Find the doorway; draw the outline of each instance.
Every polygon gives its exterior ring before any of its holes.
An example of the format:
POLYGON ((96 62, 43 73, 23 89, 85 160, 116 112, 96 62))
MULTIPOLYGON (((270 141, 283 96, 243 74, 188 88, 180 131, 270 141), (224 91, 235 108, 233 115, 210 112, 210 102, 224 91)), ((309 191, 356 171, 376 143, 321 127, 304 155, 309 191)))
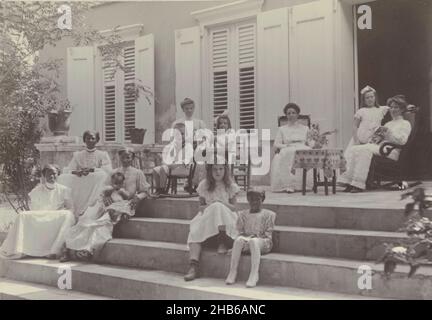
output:
MULTIPOLYGON (((397 94, 405 94, 410 103, 420 107, 419 133, 418 140, 420 150, 429 144, 425 141, 430 138, 429 132, 431 128, 431 98, 430 72, 432 61, 431 55, 432 49, 431 29, 432 25, 432 2, 428 0, 378 0, 367 4, 372 8, 372 30, 357 30, 358 82, 359 91, 368 84, 377 90, 380 105, 385 105, 388 98, 397 94)), ((413 176, 417 176, 426 169, 425 155, 413 154, 413 176)))

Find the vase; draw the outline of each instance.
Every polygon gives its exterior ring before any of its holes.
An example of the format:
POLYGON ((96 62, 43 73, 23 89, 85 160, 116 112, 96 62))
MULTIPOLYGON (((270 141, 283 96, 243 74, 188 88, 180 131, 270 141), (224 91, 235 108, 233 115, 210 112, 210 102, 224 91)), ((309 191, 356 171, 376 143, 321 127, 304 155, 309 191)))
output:
POLYGON ((134 144, 143 144, 144 142, 144 138, 146 131, 146 129, 140 128, 132 128, 128 130, 131 138, 131 143, 134 144))
POLYGON ((61 111, 52 111, 48 114, 49 126, 50 131, 52 132, 54 136, 58 136, 67 135, 70 127, 70 116, 72 112, 71 110, 63 110, 61 111))

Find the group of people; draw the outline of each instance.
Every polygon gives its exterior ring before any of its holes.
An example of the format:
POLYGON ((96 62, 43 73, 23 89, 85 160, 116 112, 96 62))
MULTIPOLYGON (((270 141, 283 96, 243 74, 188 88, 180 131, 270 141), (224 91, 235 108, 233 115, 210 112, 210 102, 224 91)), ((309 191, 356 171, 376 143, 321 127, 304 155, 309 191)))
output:
POLYGON ((19 213, 15 222, 0 249, 0 255, 9 258, 19 258, 23 256, 31 256, 53 258, 58 258, 63 262, 71 259, 82 260, 88 260, 98 253, 105 243, 111 239, 114 225, 120 221, 133 216, 135 205, 149 194, 149 186, 142 171, 132 167, 134 152, 126 148, 119 152, 121 166, 113 170, 110 158, 107 152, 96 149, 96 145, 100 138, 98 132, 86 131, 82 136, 87 149, 74 153, 71 162, 62 171, 56 166, 51 164, 45 165, 41 171, 40 183, 29 193, 31 210, 19 213))
MULTIPOLYGON (((154 168, 153 175, 156 191, 155 195, 150 194, 149 186, 142 171, 132 166, 135 155, 131 149, 125 148, 118 153, 122 166, 113 170, 110 158, 107 152, 95 149, 100 138, 98 132, 86 131, 82 136, 87 149, 75 153, 70 163, 61 174, 59 168, 53 165, 46 165, 41 172, 40 184, 30 192, 30 211, 20 213, 0 249, 0 255, 9 258, 19 258, 23 256, 58 258, 62 261, 75 260, 90 260, 99 254, 105 243, 111 239, 114 225, 133 216, 138 202, 149 197, 156 198, 166 191, 168 173, 177 170, 183 170, 189 162, 168 164, 154 168)), ((189 250, 189 268, 183 279, 190 281, 199 278, 201 249, 207 244, 215 243, 219 254, 231 253, 230 269, 226 279, 227 284, 235 283, 239 262, 242 252, 251 254, 251 271, 246 286, 255 287, 259 278, 260 255, 270 252, 273 246, 272 235, 277 214, 262 207, 265 196, 265 192, 255 188, 247 190, 248 210, 239 211, 236 207, 236 199, 240 189, 233 179, 227 157, 231 148, 229 136, 233 131, 229 117, 225 113, 215 119, 216 128, 225 133, 216 137, 215 145, 225 149, 225 160, 198 166, 193 179, 185 186, 186 190, 195 189, 199 196, 199 212, 191 221, 187 243, 189 250)), ((365 189, 369 166, 373 155, 378 153, 382 142, 393 142, 402 145, 406 143, 411 131, 410 123, 402 118, 409 106, 404 96, 400 95, 388 99, 387 106, 379 106, 375 89, 367 87, 361 91, 362 108, 354 115, 353 138, 345 153, 348 169, 339 179, 346 187, 345 192, 360 192, 365 189), (393 119, 381 127, 381 121, 389 110, 393 119)), ((274 145, 279 152, 274 156, 271 169, 271 189, 275 192, 295 192, 301 179, 291 171, 296 149, 310 149, 309 128, 297 121, 301 111, 298 105, 289 102, 283 110, 289 122, 278 129, 274 145)), ((186 117, 173 123, 172 128, 180 132, 180 136, 172 141, 175 154, 186 155, 181 151, 185 146, 185 122, 192 121, 194 130, 205 128, 204 123, 200 120, 193 118, 194 102, 186 98, 181 105, 186 117)), ((398 153, 396 149, 389 154, 390 159, 398 159, 398 153)))
MULTIPOLYGON (((379 106, 376 90, 367 85, 361 92, 361 107, 354 115, 353 136, 344 154, 347 164, 347 169, 339 179, 339 183, 345 187, 344 192, 357 193, 362 192, 367 188, 366 184, 373 155, 380 155, 380 147, 387 142, 403 145, 407 143, 412 130, 410 122, 404 119, 404 113, 416 107, 408 104, 406 97, 402 95, 397 95, 388 99, 386 106, 379 106), (392 120, 382 125, 383 119, 389 112, 392 120)), ((292 168, 296 150, 310 149, 314 144, 309 138, 309 128, 297 121, 301 111, 299 106, 293 103, 288 103, 283 110, 288 122, 279 128, 274 143, 277 153, 272 160, 271 173, 271 191, 276 192, 283 192, 292 193, 300 189, 301 183, 300 171, 292 173, 292 168)), ((400 149, 394 149, 386 157, 397 161, 400 153, 400 149)))

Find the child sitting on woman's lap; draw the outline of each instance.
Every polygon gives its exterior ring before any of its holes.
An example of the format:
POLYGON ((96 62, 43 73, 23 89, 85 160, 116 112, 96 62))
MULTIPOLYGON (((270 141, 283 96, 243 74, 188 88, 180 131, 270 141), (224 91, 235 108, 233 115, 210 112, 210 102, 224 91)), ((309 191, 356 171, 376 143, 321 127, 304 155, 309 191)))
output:
POLYGON ((259 267, 261 254, 265 254, 271 251, 273 245, 272 234, 274 228, 276 213, 266 209, 262 209, 262 204, 265 198, 265 192, 254 189, 250 189, 247 193, 247 199, 251 209, 239 212, 237 223, 237 227, 239 235, 234 242, 231 258, 230 271, 226 280, 226 284, 234 284, 236 279, 238 266, 242 252, 250 252, 251 256, 251 269, 249 277, 246 284, 247 287, 255 287, 259 278, 259 267))

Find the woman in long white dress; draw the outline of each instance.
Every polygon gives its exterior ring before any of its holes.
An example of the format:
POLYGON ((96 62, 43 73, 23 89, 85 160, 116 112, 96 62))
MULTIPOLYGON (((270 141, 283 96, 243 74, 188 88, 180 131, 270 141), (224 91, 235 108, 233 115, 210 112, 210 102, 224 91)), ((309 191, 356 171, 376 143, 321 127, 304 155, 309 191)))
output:
POLYGON ((218 236, 218 253, 226 253, 227 250, 224 242, 227 236, 234 240, 238 234, 236 227, 237 215, 235 206, 236 202, 236 196, 240 190, 237 184, 232 181, 229 168, 227 164, 208 164, 206 167, 206 179, 201 181, 197 189, 200 199, 200 208, 198 214, 190 221, 190 230, 187 242, 190 252, 190 267, 184 278, 188 282, 199 276, 199 262, 202 244, 206 240, 214 236, 218 236))
MULTIPOLYGON (((66 236, 66 249, 61 260, 63 262, 71 259, 88 260, 98 255, 106 242, 112 239, 112 234, 114 226, 118 221, 114 215, 110 214, 110 209, 117 211, 121 209, 116 204, 122 205, 122 202, 114 202, 113 196, 102 192, 102 199, 91 205, 79 219, 78 223, 72 228, 71 228, 66 236)), ((142 171, 131 166, 135 155, 131 149, 125 149, 118 152, 122 166, 114 170, 111 176, 106 181, 106 186, 112 183, 111 179, 116 173, 120 173, 125 177, 124 182, 124 189, 129 196, 132 212, 121 211, 129 216, 134 215, 134 210, 138 203, 148 196, 150 184, 148 184, 142 171)))
POLYGON ((284 113, 288 119, 288 123, 278 129, 274 144, 274 147, 281 151, 274 156, 271 167, 271 188, 272 192, 285 192, 292 193, 301 188, 301 179, 300 170, 297 170, 293 175, 292 168, 296 150, 305 149, 310 149, 307 143, 309 127, 297 122, 300 111, 299 106, 293 103, 289 103, 284 108, 284 113))
MULTIPOLYGON (((390 108, 391 115, 393 120, 386 123, 384 127, 379 127, 380 135, 383 137, 378 140, 373 134, 369 143, 361 145, 355 145, 351 147, 349 151, 351 155, 347 160, 347 171, 340 177, 339 182, 345 184, 346 188, 352 193, 362 192, 366 187, 366 182, 372 158, 374 154, 379 155, 380 145, 386 142, 397 143, 395 144, 403 145, 407 142, 412 129, 409 121, 403 119, 403 113, 406 112, 408 104, 403 96, 396 96, 389 99, 387 103, 390 108)), ((391 159, 396 160, 399 158, 400 150, 395 149, 387 156, 391 159)))
POLYGON ((7 258, 16 259, 25 256, 55 258, 60 255, 65 241, 65 236, 68 231, 75 223, 75 217, 73 213, 73 207, 71 199, 71 190, 63 185, 56 183, 58 169, 52 165, 46 165, 42 170, 42 174, 41 183, 36 186, 29 194, 30 200, 30 211, 25 211, 18 214, 14 223, 0 249, 0 255, 7 258))
POLYGON ((99 196, 108 176, 112 170, 111 160, 107 152, 96 149, 96 145, 100 139, 99 132, 87 131, 83 133, 83 139, 87 149, 81 151, 75 152, 71 161, 68 166, 63 169, 63 173, 59 177, 59 182, 72 190, 72 197, 74 205, 75 215, 79 216, 87 209, 90 204, 94 203, 99 196))

